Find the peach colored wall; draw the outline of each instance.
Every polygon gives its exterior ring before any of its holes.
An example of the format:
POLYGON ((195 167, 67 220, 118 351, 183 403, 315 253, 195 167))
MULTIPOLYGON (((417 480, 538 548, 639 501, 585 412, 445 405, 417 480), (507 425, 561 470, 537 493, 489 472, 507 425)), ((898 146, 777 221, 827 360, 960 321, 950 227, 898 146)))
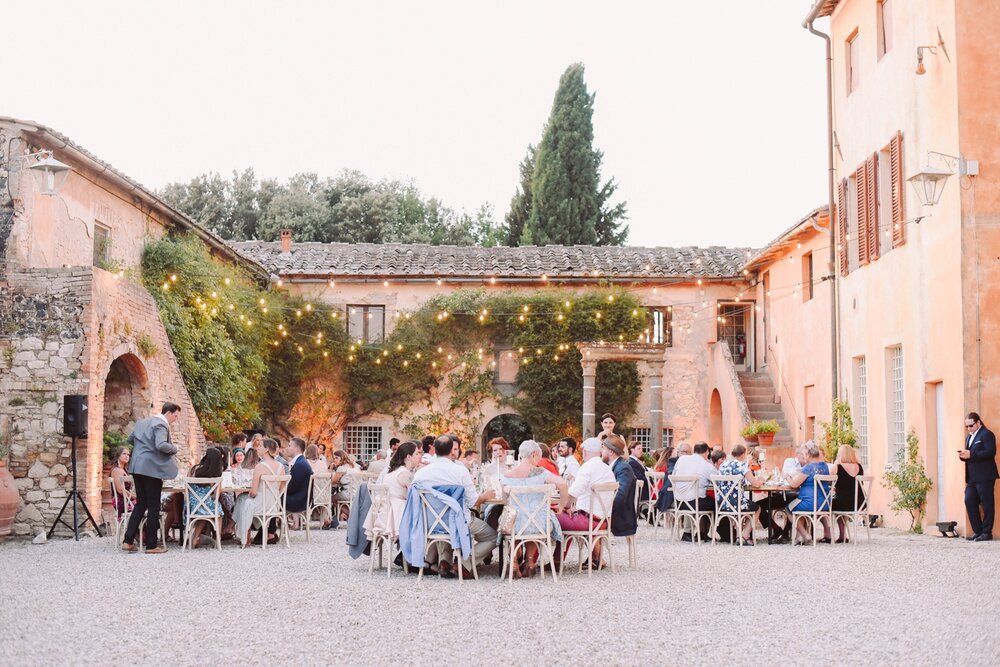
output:
MULTIPOLYGON (((863 355, 867 362, 869 471, 880 479, 887 463, 895 461, 888 442, 888 388, 885 348, 903 346, 905 426, 916 430, 929 471, 944 495, 946 518, 963 519, 963 467, 954 456, 944 456, 944 470, 937 470, 937 445, 932 440, 933 404, 928 405, 929 383, 943 382, 945 423, 958 424, 965 407, 962 344, 961 238, 959 188, 952 177, 938 207, 921 209, 908 183, 905 187, 906 218, 928 215, 920 224, 906 224, 907 243, 867 266, 859 268, 840 281, 842 395, 855 402, 851 359, 863 355)), ((953 1, 939 0, 917 3, 893 2, 893 48, 879 60, 875 51, 876 2, 849 0, 839 5, 831 20, 834 66, 835 127, 839 144, 836 167, 838 179, 848 177, 867 156, 883 148, 895 132, 902 130, 904 179, 909 177, 928 161, 927 151, 958 153, 958 117, 955 36, 953 1), (845 41, 854 30, 859 30, 860 82, 859 89, 846 96, 845 41), (953 58, 950 63, 942 54, 925 56, 926 76, 915 75, 917 45, 936 44, 939 28, 953 58)), ((873 510, 886 516, 892 525, 905 526, 906 520, 887 511, 888 493, 881 484, 875 484, 873 510)), ((934 491, 928 499, 928 521, 937 519, 937 497, 934 491)), ((948 450, 962 443, 948 430, 948 450)))
MULTIPOLYGON (((962 255, 964 343, 966 374, 964 391, 966 409, 978 411, 987 425, 995 432, 1000 424, 1000 348, 994 342, 1000 338, 1000 315, 993 306, 1000 301, 1000 265, 995 259, 1000 256, 1000 179, 995 168, 1000 162, 1000 144, 997 139, 1000 128, 1000 86, 1000 46, 995 38, 1000 31, 1000 7, 994 2, 959 0, 956 4, 956 59, 958 74, 959 146, 965 158, 980 161, 980 177, 962 179, 962 255), (980 305, 977 335, 977 301, 980 305), (983 341, 981 348, 977 345, 977 338, 983 341), (980 398, 980 360, 982 381, 980 398)), ((949 437, 959 444, 964 434, 957 421, 949 419, 949 437)), ((996 499, 1000 505, 1000 491, 996 499)))
POLYGON ((721 441, 714 437, 707 418, 700 424, 701 428, 690 438, 691 442, 704 441, 713 445, 722 444, 727 451, 734 444, 744 442, 740 432, 746 424, 749 413, 741 409, 742 388, 738 384, 738 379, 734 377, 735 370, 730 356, 725 353, 729 348, 715 341, 707 343, 708 371, 706 375, 709 389, 706 400, 710 402, 714 391, 718 391, 722 409, 721 428, 721 441))
POLYGON ((819 282, 820 278, 829 272, 828 250, 830 241, 828 234, 811 229, 798 235, 787 252, 757 269, 758 283, 755 291, 760 310, 755 311, 758 330, 767 334, 758 336, 758 354, 773 383, 794 443, 799 444, 809 439, 806 429, 807 419, 813 416, 815 427, 812 436, 817 441, 821 432, 820 421, 829 421, 831 412, 830 281, 819 282), (803 256, 813 253, 813 297, 807 301, 803 298, 803 256), (767 273, 770 298, 765 292, 763 277, 767 273))

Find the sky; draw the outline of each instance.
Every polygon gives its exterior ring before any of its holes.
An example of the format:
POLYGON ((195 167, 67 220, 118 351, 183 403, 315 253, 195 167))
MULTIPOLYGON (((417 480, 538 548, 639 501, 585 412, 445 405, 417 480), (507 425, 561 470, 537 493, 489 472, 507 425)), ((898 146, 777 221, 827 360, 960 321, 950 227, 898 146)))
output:
POLYGON ((602 177, 616 179, 619 197, 628 203, 631 245, 660 246, 698 245, 762 246, 826 200, 824 43, 800 26, 813 0, 753 0, 605 2, 543 0, 492 2, 381 1, 349 2, 68 2, 49 0, 41 17, 38 3, 17 3, 4 8, 5 85, 0 96, 0 114, 36 121, 56 129, 150 189, 212 171, 225 174, 251 166, 260 177, 284 178, 306 170, 329 176, 355 168, 373 177, 408 180, 453 208, 473 210, 488 202, 501 220, 518 183, 518 165, 529 145, 539 141, 561 73, 573 62, 585 63, 588 88, 595 93, 595 144, 604 154, 602 177))

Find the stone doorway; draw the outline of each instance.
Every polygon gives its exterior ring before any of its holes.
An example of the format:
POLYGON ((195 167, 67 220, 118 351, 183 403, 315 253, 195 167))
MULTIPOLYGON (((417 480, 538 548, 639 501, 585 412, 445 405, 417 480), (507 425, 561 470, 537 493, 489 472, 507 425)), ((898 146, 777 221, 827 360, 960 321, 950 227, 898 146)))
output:
POLYGON ((723 444, 723 427, 724 423, 721 396, 719 391, 716 388, 712 393, 710 400, 709 413, 709 443, 712 445, 723 444))
POLYGON ((121 441, 130 433, 136 422, 150 414, 151 406, 147 390, 148 382, 146 370, 140 359, 129 352, 117 358, 112 362, 105 380, 103 408, 103 435, 104 443, 115 443, 121 441))
POLYGON ((481 440, 481 459, 484 463, 489 460, 490 454, 487 445, 490 440, 497 437, 503 437, 509 444, 512 452, 516 459, 518 446, 525 440, 533 439, 533 431, 531 425, 520 415, 513 413, 507 413, 496 416, 489 421, 484 428, 481 440))

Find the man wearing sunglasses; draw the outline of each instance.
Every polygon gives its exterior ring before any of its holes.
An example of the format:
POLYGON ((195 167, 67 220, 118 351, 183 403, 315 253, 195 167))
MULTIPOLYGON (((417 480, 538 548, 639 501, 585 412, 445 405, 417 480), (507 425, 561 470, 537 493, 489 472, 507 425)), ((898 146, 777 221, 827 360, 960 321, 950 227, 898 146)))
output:
POLYGON ((994 506, 994 485, 999 476, 995 459, 996 453, 996 436, 982 424, 980 417, 976 412, 970 412, 965 419, 965 426, 967 435, 964 450, 959 451, 959 458, 966 463, 966 482, 965 503, 973 535, 966 537, 972 541, 991 541, 995 515, 994 506), (982 510, 982 519, 980 515, 980 506, 982 510))

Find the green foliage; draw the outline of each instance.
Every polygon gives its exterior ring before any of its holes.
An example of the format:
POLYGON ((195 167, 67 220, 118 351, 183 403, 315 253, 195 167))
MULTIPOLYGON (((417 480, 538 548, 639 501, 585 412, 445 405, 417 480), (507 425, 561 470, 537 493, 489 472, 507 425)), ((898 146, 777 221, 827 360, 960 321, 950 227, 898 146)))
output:
MULTIPOLYGON (((623 222, 626 211, 625 204, 609 205, 616 188, 613 180, 600 185, 600 170, 603 154, 593 147, 593 109, 594 95, 588 92, 584 78, 584 65, 577 63, 567 68, 561 78, 546 127, 534 158, 535 163, 530 186, 531 198, 530 214, 520 238, 520 245, 575 245, 621 245, 627 237, 628 228, 623 222)), ((515 203, 522 204, 515 195, 515 203)))
POLYGON ((832 422, 820 422, 823 430, 823 438, 821 446, 826 456, 826 461, 835 461, 841 445, 855 446, 857 439, 857 435, 854 429, 849 405, 846 401, 834 400, 832 410, 832 422))
POLYGON ((776 420, 752 420, 749 424, 742 429, 741 433, 742 437, 749 439, 757 436, 763 433, 776 433, 781 430, 780 426, 776 420))
POLYGON ((474 445, 482 428, 484 415, 481 409, 486 400, 496 396, 493 384, 493 371, 479 359, 478 354, 466 353, 460 357, 459 366, 445 377, 446 393, 437 395, 437 400, 429 400, 427 406, 431 412, 413 417, 402 430, 408 437, 417 438, 429 433, 439 433, 450 432, 460 437, 465 446, 474 445))
POLYGON ((891 509, 895 511, 907 511, 910 515, 911 521, 910 530, 917 533, 922 533, 922 520, 926 509, 927 495, 933 486, 931 479, 927 476, 923 463, 918 454, 919 444, 915 431, 911 429, 908 434, 905 452, 899 452, 895 469, 886 469, 884 476, 884 484, 892 493, 891 509))
POLYGON ((530 217, 532 206, 532 180, 535 164, 536 151, 535 146, 529 145, 525 157, 519 165, 520 179, 520 184, 511 200, 510 208, 505 218, 507 235, 505 245, 515 247, 519 245, 526 226, 530 217))
POLYGON ((155 355, 158 350, 157 346, 149 335, 145 333, 141 333, 136 340, 136 345, 140 354, 143 358, 147 359, 155 355))
POLYGON ((113 464, 113 458, 116 451, 121 447, 127 447, 127 438, 123 433, 116 431, 105 430, 103 436, 103 459, 105 464, 113 464))
POLYGON ((492 210, 487 204, 472 212, 456 212, 433 197, 427 198, 411 183, 388 180, 374 182, 357 171, 345 171, 334 178, 322 178, 314 173, 295 174, 284 184, 274 180, 257 181, 252 170, 248 169, 227 179, 217 174, 205 174, 185 183, 171 183, 160 192, 165 199, 223 238, 234 240, 277 240, 281 229, 290 228, 296 241, 367 243, 395 242, 464 245, 496 245, 507 238, 506 225, 495 223, 492 210))

